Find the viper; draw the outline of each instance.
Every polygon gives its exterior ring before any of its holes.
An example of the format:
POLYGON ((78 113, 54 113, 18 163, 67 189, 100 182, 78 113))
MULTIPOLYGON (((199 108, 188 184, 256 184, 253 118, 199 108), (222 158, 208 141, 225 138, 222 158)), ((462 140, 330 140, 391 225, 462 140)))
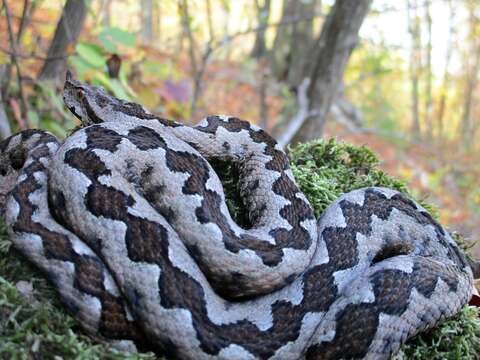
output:
POLYGON ((343 358, 388 359, 407 339, 457 313, 472 295, 472 274, 465 257, 450 235, 424 208, 398 191, 377 187, 364 188, 342 195, 316 220, 311 206, 293 178, 287 155, 265 131, 245 121, 229 116, 209 116, 194 127, 155 116, 138 104, 117 99, 103 90, 70 78, 65 83, 64 102, 83 125, 62 143, 42 130, 27 130, 0 142, 0 177, 16 179, 7 199, 6 219, 9 235, 17 249, 44 272, 58 290, 66 306, 89 333, 114 341, 116 345, 133 349, 133 344, 150 346, 172 358, 191 359, 338 359, 343 358), (248 216, 247 224, 238 225, 229 213, 221 180, 212 166, 216 161, 229 162, 237 170, 240 199, 248 216))

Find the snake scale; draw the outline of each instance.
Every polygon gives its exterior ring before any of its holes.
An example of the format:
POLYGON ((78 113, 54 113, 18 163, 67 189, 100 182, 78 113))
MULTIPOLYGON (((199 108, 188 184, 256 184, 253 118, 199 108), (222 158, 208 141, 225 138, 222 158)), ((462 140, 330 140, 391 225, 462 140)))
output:
POLYGON ((157 117, 139 105, 117 99, 100 89, 67 77, 64 92, 64 103, 85 125, 61 143, 53 136, 41 130, 27 130, 0 142, 0 177, 16 179, 7 199, 6 222, 14 246, 43 271, 58 290, 66 306, 88 332, 125 347, 146 344, 174 359, 388 359, 408 338, 457 313, 471 296, 472 273, 464 256, 450 236, 423 208, 397 191, 376 187, 359 189, 339 197, 317 221, 309 203, 294 181, 286 155, 267 132, 245 121, 226 116, 210 116, 193 127, 157 117), (248 212, 249 226, 238 226, 229 213, 220 179, 211 164, 216 161, 229 161, 237 169, 241 200, 248 212))

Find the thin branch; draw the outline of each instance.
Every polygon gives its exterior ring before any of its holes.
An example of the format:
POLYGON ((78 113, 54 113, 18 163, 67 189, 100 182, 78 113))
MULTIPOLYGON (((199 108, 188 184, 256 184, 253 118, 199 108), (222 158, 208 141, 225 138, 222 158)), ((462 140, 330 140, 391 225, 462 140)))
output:
POLYGON ((304 78, 302 82, 298 88, 297 98, 298 108, 297 114, 289 121, 286 128, 278 138, 278 144, 283 148, 290 142, 295 135, 306 120, 311 117, 316 115, 316 111, 309 111, 309 100, 307 95, 307 91, 309 87, 311 82, 309 78, 304 78))
POLYGON ((259 95, 259 124, 262 129, 267 130, 268 124, 268 105, 267 96, 269 72, 269 69, 264 58, 260 61, 262 61, 260 68, 260 82, 258 91, 259 95))
POLYGON ((11 50, 12 54, 11 55, 11 60, 14 65, 16 69, 17 77, 19 87, 21 110, 21 115, 24 119, 28 128, 27 116, 28 108, 25 96, 23 89, 22 78, 20 67, 16 53, 17 53, 16 48, 16 43, 13 31, 12 23, 12 19, 10 9, 8 5, 7 0, 3 0, 3 2, 5 9, 7 21, 7 25, 11 50))
MULTIPOLYGON (((198 65, 192 46, 190 46, 190 55, 192 68, 192 72, 194 77, 194 92, 191 104, 191 114, 193 114, 196 108, 196 104, 201 93, 202 79, 206 69, 206 66, 210 57, 213 53, 238 37, 252 33, 262 31, 270 27, 280 27, 304 21, 310 21, 316 17, 325 16, 322 14, 314 14, 307 17, 301 17, 295 16, 279 22, 267 24, 252 28, 229 35, 225 36, 222 40, 216 41, 210 39, 206 46, 206 50, 202 57, 200 65, 198 65)), ((193 44, 193 36, 189 28, 189 24, 184 23, 189 39, 191 45, 193 44)), ((188 9, 184 10, 187 13, 183 16, 187 16, 187 22, 188 20, 188 9)))
POLYGON ((190 114, 193 116, 196 110, 196 106, 198 99, 199 99, 203 89, 203 78, 206 68, 209 59, 214 49, 210 45, 210 41, 207 45, 207 48, 204 53, 201 60, 200 66, 194 75, 194 90, 192 99, 191 104, 190 114))
POLYGON ((191 27, 190 21, 191 21, 189 13, 188 2, 185 0, 183 0, 181 4, 181 11, 183 30, 187 36, 189 41, 189 52, 192 71, 193 75, 197 73, 197 61, 195 51, 196 46, 191 27))
POLYGON ((24 31, 29 22, 29 15, 31 11, 30 11, 33 6, 33 4, 31 8, 28 1, 30 0, 24 0, 24 4, 20 21, 19 28, 17 34, 17 39, 16 37, 17 44, 20 44, 21 39, 24 31))
MULTIPOLYGON (((33 53, 31 54, 25 54, 15 53, 16 58, 29 59, 33 59, 45 61, 49 60, 66 59, 72 55, 57 56, 53 57, 43 56, 37 55, 33 53)), ((13 51, 7 49, 0 46, 0 51, 11 56, 14 54, 13 51)))
POLYGON ((325 17, 325 14, 321 13, 314 13, 309 16, 298 17, 300 16, 293 16, 278 22, 265 24, 255 27, 250 28, 228 35, 224 36, 222 40, 218 41, 213 48, 221 47, 230 42, 236 38, 240 36, 246 35, 257 32, 266 30, 269 28, 281 27, 297 23, 306 21, 310 21, 316 18, 321 17, 325 17))
MULTIPOLYGON (((4 139, 9 136, 11 135, 11 128, 5 111, 3 99, 1 93, 0 94, 0 140, 4 139)), ((0 79, 4 78, 5 73, 7 70, 7 66, 8 65, 4 64, 0 66, 0 79)))
POLYGON ((212 15, 211 2, 210 0, 206 0, 207 14, 207 21, 209 33, 209 37, 212 41, 214 38, 214 29, 212 21, 212 15))

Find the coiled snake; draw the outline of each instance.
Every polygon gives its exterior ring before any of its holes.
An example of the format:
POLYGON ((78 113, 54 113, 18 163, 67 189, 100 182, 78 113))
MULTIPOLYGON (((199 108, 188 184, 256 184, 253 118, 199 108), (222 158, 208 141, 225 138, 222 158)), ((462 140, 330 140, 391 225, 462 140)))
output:
POLYGON ((152 344, 170 356, 185 359, 328 359, 351 358, 386 359, 408 338, 457 312, 470 298, 472 283, 471 269, 452 238, 421 206, 398 192, 384 188, 364 188, 341 196, 316 222, 311 206, 294 181, 286 155, 264 130, 236 118, 212 115, 193 128, 154 116, 137 104, 118 100, 101 89, 67 78, 64 93, 65 105, 86 125, 60 144, 51 134, 38 130, 27 130, 0 142, 0 177, 18 176, 7 202, 6 218, 9 234, 16 247, 49 276, 67 306, 88 332, 113 340, 152 344), (208 161, 230 161, 238 168, 240 194, 249 215, 249 228, 241 228, 231 219, 219 178, 208 161))

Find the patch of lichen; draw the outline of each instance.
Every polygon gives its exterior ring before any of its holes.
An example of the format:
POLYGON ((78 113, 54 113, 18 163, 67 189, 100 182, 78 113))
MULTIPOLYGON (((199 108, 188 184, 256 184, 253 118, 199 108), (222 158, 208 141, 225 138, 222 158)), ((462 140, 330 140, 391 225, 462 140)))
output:
MULTIPOLYGON (((102 344, 96 344, 82 333, 75 320, 65 313, 55 292, 39 272, 37 271, 12 248, 4 227, 0 225, 0 359, 54 358, 59 357, 66 359, 81 358, 96 359, 154 359, 151 353, 134 355, 113 350, 102 344), (20 281, 25 281, 33 284, 33 293, 29 299, 21 294, 15 285, 20 281)), ((292 170, 302 190, 312 203, 318 217, 338 196, 346 192, 366 186, 386 186, 408 194, 405 183, 387 175, 378 168, 378 159, 370 150, 331 140, 325 141, 320 140, 289 149, 289 154, 292 161, 292 170)), ((477 308, 465 307, 456 317, 441 324, 437 328, 413 338, 404 346, 395 359, 474 359, 480 357, 480 331, 479 312, 477 308)), ((241 224, 249 225, 244 206, 239 202, 238 175, 234 168, 226 164, 216 164, 215 168, 220 175, 224 186, 228 205, 233 217, 239 219, 241 224)))

